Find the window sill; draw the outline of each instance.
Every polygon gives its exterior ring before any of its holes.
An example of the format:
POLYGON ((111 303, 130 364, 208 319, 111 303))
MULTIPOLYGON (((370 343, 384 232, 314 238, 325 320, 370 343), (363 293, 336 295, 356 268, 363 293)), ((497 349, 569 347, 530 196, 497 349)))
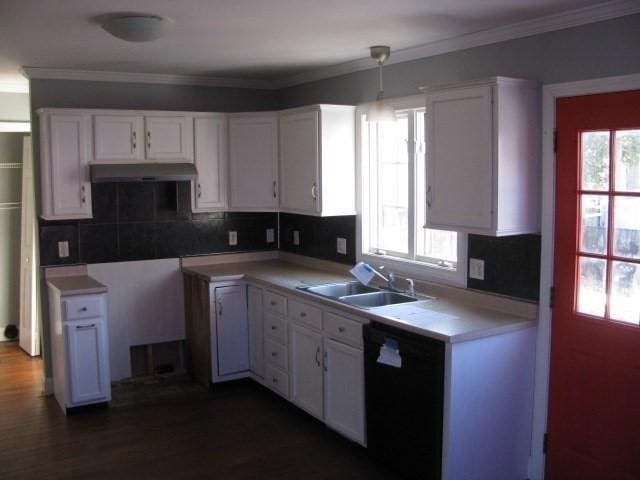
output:
POLYGON ((402 277, 408 277, 415 280, 431 282, 466 288, 466 264, 462 265, 458 264, 458 269, 454 271, 449 269, 440 267, 422 262, 409 260, 396 257, 366 253, 362 253, 357 261, 363 261, 371 264, 376 268, 381 265, 385 265, 386 269, 402 277))

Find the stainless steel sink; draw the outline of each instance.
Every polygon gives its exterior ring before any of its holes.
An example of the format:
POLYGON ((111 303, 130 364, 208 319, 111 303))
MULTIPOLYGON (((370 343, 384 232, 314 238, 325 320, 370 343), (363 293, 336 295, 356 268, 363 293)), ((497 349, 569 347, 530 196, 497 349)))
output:
POLYGON ((314 286, 306 287, 300 287, 300 289, 311 293, 334 299, 337 299, 341 297, 349 296, 353 295, 380 291, 380 289, 364 285, 358 282, 345 282, 341 283, 338 283, 314 286))
POLYGON ((351 305, 368 308, 418 301, 418 298, 400 293, 387 291, 376 291, 378 292, 367 293, 340 297, 338 300, 351 305))

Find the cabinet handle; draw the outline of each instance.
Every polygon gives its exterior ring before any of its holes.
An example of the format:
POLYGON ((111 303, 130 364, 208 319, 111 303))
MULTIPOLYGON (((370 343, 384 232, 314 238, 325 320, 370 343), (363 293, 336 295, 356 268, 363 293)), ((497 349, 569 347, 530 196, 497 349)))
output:
POLYGON ((276 306, 276 303, 278 302, 274 301, 270 301, 270 305, 272 306, 276 306))
POLYGON ((277 330, 277 326, 275 325, 271 325, 271 330, 273 331, 277 330))
POLYGON ((86 203, 86 196, 85 194, 86 190, 86 186, 84 185, 82 185, 80 189, 81 194, 80 195, 81 203, 84 204, 86 203))
POLYGON ((137 132, 134 130, 132 133, 132 149, 135 151, 137 148, 137 132))
POLYGON ((79 309, 79 312, 85 312, 89 309, 87 307, 83 307, 79 309))
POLYGON ((277 186, 277 182, 275 181, 273 181, 272 191, 273 193, 273 197, 274 199, 277 198, 277 194, 276 190, 277 186))
POLYGON ((278 383, 277 378, 273 377, 275 378, 272 378, 272 382, 277 384, 278 383))
POLYGON ((345 327, 339 327, 338 329, 339 333, 344 333, 345 331, 345 327))
POLYGON ((275 351, 271 353, 272 357, 275 357, 273 358, 277 357, 277 351, 276 353, 275 351))
POLYGON ((84 204, 86 203, 86 199, 85 195, 82 195, 81 198, 81 203, 84 204))
POLYGON ((327 364, 327 353, 325 350, 323 357, 323 368, 326 373, 328 371, 327 364))
POLYGON ((312 185, 311 190, 311 195, 314 200, 318 199, 317 198, 317 187, 315 181, 312 185))
POLYGON ((315 356, 315 360, 317 364, 318 367, 321 366, 320 359, 319 361, 320 350, 320 346, 318 346, 316 352, 315 356))
POLYGON ((222 316, 223 310, 223 306, 221 302, 217 305, 219 305, 218 310, 218 315, 221 316, 222 316))
POLYGON ((201 185, 199 182, 197 185, 197 197, 200 198, 201 198, 201 185))
POLYGON ((427 190, 426 196, 427 200, 427 207, 430 208, 431 208, 432 200, 432 195, 431 186, 429 186, 427 190))
POLYGON ((305 318, 307 316, 306 312, 300 312, 300 316, 301 318, 305 318))
POLYGON ((75 330, 79 330, 95 328, 97 326, 94 324, 91 324, 87 325, 79 325, 75 327, 77 329, 75 330))
POLYGON ((151 134, 149 130, 147 132, 147 147, 150 151, 151 147, 151 134))

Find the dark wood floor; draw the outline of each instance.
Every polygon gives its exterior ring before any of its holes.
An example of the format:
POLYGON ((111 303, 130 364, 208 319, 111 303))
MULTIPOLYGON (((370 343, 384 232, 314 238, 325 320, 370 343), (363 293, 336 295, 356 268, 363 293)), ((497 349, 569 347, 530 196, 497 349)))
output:
POLYGON ((344 439, 270 392, 251 382, 242 382, 224 386, 214 391, 149 405, 89 411, 65 417, 53 397, 42 397, 41 362, 24 354, 15 343, 0 343, 0 479, 192 479, 289 479, 293 480, 334 479, 396 479, 393 475, 371 461, 364 449, 344 439))

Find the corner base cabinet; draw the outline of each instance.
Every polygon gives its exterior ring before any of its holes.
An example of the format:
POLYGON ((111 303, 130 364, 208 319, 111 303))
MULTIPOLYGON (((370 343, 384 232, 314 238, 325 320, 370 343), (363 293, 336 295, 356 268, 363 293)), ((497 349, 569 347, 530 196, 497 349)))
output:
POLYGON ((56 399, 65 413, 70 409, 91 404, 109 402, 111 398, 107 318, 105 294, 61 296, 57 290, 50 288, 50 312, 54 393, 56 399))
POLYGON ((501 77, 449 86, 426 88, 426 134, 427 156, 426 227, 484 235, 499 236, 539 232, 540 167, 538 142, 539 136, 539 96, 537 83, 531 81, 501 77))

